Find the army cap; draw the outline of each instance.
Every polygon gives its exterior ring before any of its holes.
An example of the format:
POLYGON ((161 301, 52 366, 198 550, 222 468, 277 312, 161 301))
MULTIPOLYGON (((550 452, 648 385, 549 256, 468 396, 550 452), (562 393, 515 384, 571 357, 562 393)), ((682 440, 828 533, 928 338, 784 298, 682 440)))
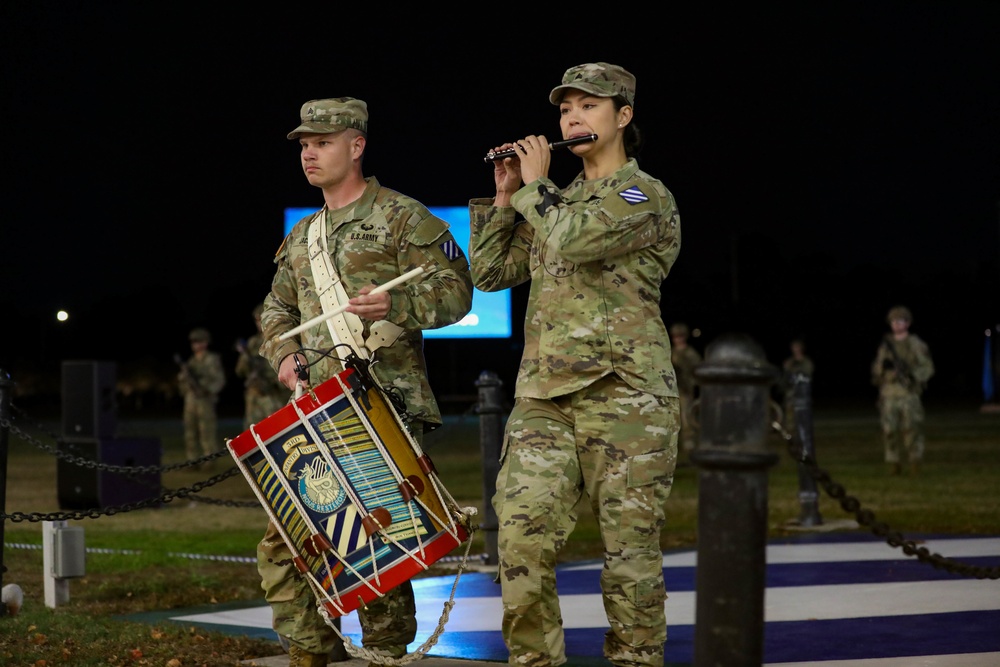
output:
POLYGON ((902 319, 912 324, 912 314, 909 309, 904 306, 898 305, 890 309, 887 315, 887 322, 891 324, 892 321, 896 319, 902 319))
POLYGON ((209 331, 203 328, 194 328, 189 334, 189 341, 194 342, 210 342, 211 337, 209 331))
POLYGON ((367 104, 361 100, 349 97, 334 98, 311 100, 302 105, 300 112, 300 125, 287 135, 288 140, 295 139, 305 133, 325 134, 339 132, 349 128, 353 128, 367 133, 368 121, 367 104))
POLYGON ((551 91, 549 98, 551 103, 556 105, 560 104, 566 89, 575 88, 599 97, 609 97, 622 96, 629 105, 634 105, 636 81, 634 76, 622 67, 604 62, 598 62, 579 65, 566 70, 562 79, 562 84, 551 91))
POLYGON ((669 327, 669 332, 671 336, 682 336, 687 337, 689 334, 689 329, 687 325, 683 323, 675 323, 669 327))

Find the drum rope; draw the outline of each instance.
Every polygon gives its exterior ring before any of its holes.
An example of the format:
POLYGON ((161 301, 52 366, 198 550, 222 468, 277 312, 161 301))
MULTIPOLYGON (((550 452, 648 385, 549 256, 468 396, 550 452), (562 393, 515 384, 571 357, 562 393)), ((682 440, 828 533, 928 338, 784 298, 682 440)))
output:
MULTIPOLYGON (((370 422, 367 413, 363 411, 350 389, 338 375, 336 379, 340 385, 344 395, 351 404, 362 423, 368 432, 373 443, 386 463, 389 470, 395 479, 398 488, 402 485, 404 478, 396 466, 392 465, 393 459, 387 450, 383 439, 378 433, 370 422)), ((417 540, 420 554, 423 558, 417 556, 416 551, 407 548, 379 524, 380 532, 384 539, 388 539, 403 552, 418 563, 425 571, 430 567, 425 561, 426 555, 420 532, 420 526, 409 502, 406 503, 411 519, 411 529, 417 540)), ((402 423, 398 415, 388 402, 382 402, 395 417, 398 425, 402 423)), ((400 426, 400 431, 406 435, 412 447, 416 446, 415 441, 405 429, 400 426)), ((376 562, 373 551, 373 563, 376 562)), ((376 564, 376 577, 378 576, 376 564)))
POLYGON ((379 664, 398 666, 406 665, 418 659, 423 659, 436 644, 443 633, 451 612, 455 605, 455 597, 460 579, 467 566, 469 552, 473 540, 470 534, 451 589, 449 598, 443 605, 442 612, 434 630, 420 647, 398 658, 394 658, 377 651, 371 650, 353 643, 350 637, 344 635, 341 630, 334 622, 326 608, 321 605, 317 606, 317 611, 323 618, 325 623, 334 629, 337 634, 344 642, 345 648, 350 655, 379 664))
MULTIPOLYGON (((325 442, 295 401, 291 402, 302 425, 308 432, 313 441, 324 455, 333 473, 337 476, 345 491, 350 497, 355 506, 363 516, 371 516, 366 507, 354 491, 351 485, 345 480, 342 471, 329 460, 331 456, 325 442)), ((334 549, 334 554, 345 567, 381 598, 383 594, 352 566, 344 556, 340 554, 338 550, 334 549)), ((331 584, 335 589, 335 595, 339 601, 340 596, 336 589, 336 585, 331 576, 331 584)), ((266 456, 271 457, 265 446, 261 446, 266 456)), ((332 425, 333 421, 324 410, 324 415, 332 425)), ((376 583, 380 583, 378 579, 377 564, 375 567, 376 583)), ((305 509, 300 507, 300 511, 305 515, 305 509)), ((295 505, 299 506, 297 499, 295 505)), ((324 591, 325 596, 330 595, 324 591)), ((338 440, 341 435, 337 434, 338 440)), ((337 427, 333 426, 335 432, 337 427)), ((278 476, 283 478, 283 474, 278 476)))
MULTIPOLYGON (((281 472, 281 468, 271 454, 252 424, 250 431, 260 451, 267 461, 274 473, 275 478, 281 486, 312 534, 316 534, 320 532, 310 519, 295 490, 291 488, 289 482, 281 472)), ((251 483, 252 488, 256 487, 256 483, 251 483)), ((244 470, 244 476, 248 472, 244 470)))
MULTIPOLYGON (((291 402, 301 424, 307 431, 319 450, 323 455, 325 461, 352 502, 362 515, 366 517, 370 515, 366 506, 356 492, 346 476, 335 463, 324 438, 316 431, 313 425, 301 409, 296 401, 291 402)), ((324 409, 323 413, 331 427, 337 439, 343 444, 343 440, 333 420, 324 409)))
MULTIPOLYGON (((444 508, 457 506, 457 502, 444 488, 435 472, 428 472, 427 477, 431 482, 439 504, 444 508)), ((440 517, 417 495, 413 499, 432 517, 454 538, 458 540, 458 528, 453 518, 449 516, 444 518, 440 517)), ((427 457, 419 443, 407 429, 401 427, 401 431, 418 459, 427 457)), ((386 400, 382 402, 400 425, 404 423, 391 400, 386 400)), ((345 394, 349 394, 347 388, 338 375, 337 379, 345 394)), ((382 445, 381 438, 375 437, 376 433, 372 433, 373 438, 381 449, 382 445)), ((423 555, 423 544, 418 535, 418 544, 423 555)), ((360 369, 355 369, 360 373, 360 369)), ((369 428, 370 433, 373 428, 369 428)))

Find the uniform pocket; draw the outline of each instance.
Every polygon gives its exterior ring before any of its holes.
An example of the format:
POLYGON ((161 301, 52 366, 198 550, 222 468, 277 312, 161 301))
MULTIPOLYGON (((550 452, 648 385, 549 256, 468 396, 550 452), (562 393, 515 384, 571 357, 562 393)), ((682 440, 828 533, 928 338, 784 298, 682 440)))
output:
POLYGON ((622 507, 620 527, 618 538, 623 545, 641 547, 656 541, 658 550, 658 535, 664 520, 664 505, 671 492, 676 461, 676 451, 672 449, 648 453, 631 457, 628 462, 627 481, 622 507))

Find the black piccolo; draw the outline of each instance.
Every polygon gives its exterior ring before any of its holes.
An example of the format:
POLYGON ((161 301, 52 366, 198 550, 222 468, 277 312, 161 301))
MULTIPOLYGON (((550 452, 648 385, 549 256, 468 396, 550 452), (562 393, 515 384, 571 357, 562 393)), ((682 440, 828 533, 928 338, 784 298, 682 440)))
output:
MULTIPOLYGON (((596 141, 598 137, 596 133, 566 140, 553 142, 549 144, 549 148, 553 149, 570 146, 582 143, 596 141)), ((488 163, 492 161, 500 160, 517 155, 515 149, 511 149, 498 152, 492 151, 488 152, 484 158, 484 162, 488 163)))

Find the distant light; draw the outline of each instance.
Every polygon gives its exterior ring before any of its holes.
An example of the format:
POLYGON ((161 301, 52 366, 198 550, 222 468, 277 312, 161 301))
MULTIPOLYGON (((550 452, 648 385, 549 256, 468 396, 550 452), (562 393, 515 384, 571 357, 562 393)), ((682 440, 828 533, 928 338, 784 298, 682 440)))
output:
POLYGON ((59 310, 56 315, 56 319, 60 322, 64 322, 68 320, 69 316, 67 312, 63 310, 59 310))
POLYGON ((691 332, 691 336, 694 338, 698 338, 702 336, 702 331, 698 328, 694 328, 691 332))

